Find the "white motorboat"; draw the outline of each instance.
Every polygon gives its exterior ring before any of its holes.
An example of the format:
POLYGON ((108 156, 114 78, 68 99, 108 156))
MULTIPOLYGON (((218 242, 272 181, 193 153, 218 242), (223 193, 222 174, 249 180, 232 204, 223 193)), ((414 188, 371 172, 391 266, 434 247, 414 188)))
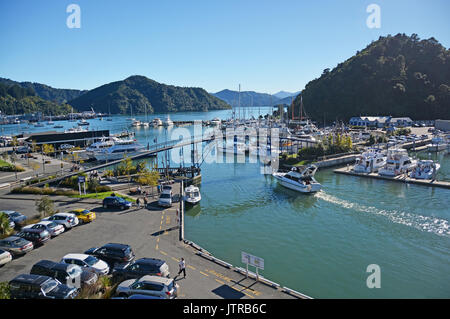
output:
POLYGON ((85 119, 83 119, 79 121, 78 124, 80 126, 84 126, 89 125, 89 121, 88 123, 85 119))
POLYGON ((138 143, 134 140, 128 139, 130 140, 117 140, 114 145, 100 150, 93 153, 94 157, 99 161, 116 160, 122 159, 126 156, 133 156, 138 155, 146 151, 146 147, 138 143))
POLYGON ((185 199, 184 197, 185 202, 191 205, 195 205, 199 203, 201 199, 201 195, 198 187, 197 187, 193 185, 188 186, 190 187, 185 188, 185 199))
POLYGON ((174 123, 168 116, 163 122, 163 126, 168 127, 168 126, 172 126, 174 123))
POLYGON ((448 145, 448 143, 444 137, 438 136, 434 136, 431 141, 431 144, 428 144, 427 147, 427 151, 430 152, 438 152, 447 149, 448 145))
POLYGON ((41 122, 37 122, 32 126, 37 127, 44 127, 44 124, 40 123, 41 122))
POLYGON ((355 166, 353 167, 353 171, 357 173, 367 173, 378 172, 378 170, 385 166, 387 158, 379 149, 371 148, 365 152, 360 155, 356 160, 355 166))
POLYGON ((389 176, 394 177, 399 175, 404 174, 412 170, 416 165, 418 161, 411 159, 408 155, 407 151, 404 149, 392 149, 388 151, 387 156, 386 164, 383 168, 379 169, 378 174, 382 176, 389 176))
POLYGON ((215 126, 217 126, 221 124, 221 120, 220 119, 216 117, 215 119, 214 117, 213 121, 212 119, 210 123, 215 126))
POLYGON ((89 130, 79 127, 72 127, 74 128, 70 128, 64 131, 66 133, 75 133, 82 132, 86 132, 89 130))
POLYGON ((139 127, 141 124, 142 123, 138 120, 133 120, 132 124, 130 124, 134 127, 139 127))
POLYGON ((150 123, 148 122, 140 122, 140 126, 143 127, 149 127, 150 125, 150 123))
POLYGON ((314 165, 310 165, 301 172, 298 171, 298 168, 294 167, 293 166, 292 170, 286 173, 280 172, 276 172, 271 175, 278 180, 277 181, 284 187, 300 192, 305 193, 312 193, 320 191, 323 186, 315 180, 314 176, 318 168, 314 165))
POLYGON ((119 139, 115 137, 109 137, 105 138, 105 137, 99 141, 92 144, 88 147, 86 149, 86 154, 87 154, 89 158, 95 158, 94 153, 97 152, 101 151, 106 148, 108 148, 114 145, 119 139))
POLYGON ((433 179, 440 168, 440 164, 435 162, 431 160, 419 160, 416 167, 411 170, 410 176, 411 178, 422 179, 433 179))
POLYGON ((154 118, 152 122, 154 126, 162 126, 163 124, 162 120, 159 118, 154 118))

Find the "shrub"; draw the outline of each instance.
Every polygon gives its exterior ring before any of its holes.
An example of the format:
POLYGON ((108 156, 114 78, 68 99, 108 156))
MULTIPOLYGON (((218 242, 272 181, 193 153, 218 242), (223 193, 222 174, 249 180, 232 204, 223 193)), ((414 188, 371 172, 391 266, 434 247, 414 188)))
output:
POLYGON ((1 282, 0 285, 0 299, 10 299, 10 288, 9 283, 5 282, 1 282))

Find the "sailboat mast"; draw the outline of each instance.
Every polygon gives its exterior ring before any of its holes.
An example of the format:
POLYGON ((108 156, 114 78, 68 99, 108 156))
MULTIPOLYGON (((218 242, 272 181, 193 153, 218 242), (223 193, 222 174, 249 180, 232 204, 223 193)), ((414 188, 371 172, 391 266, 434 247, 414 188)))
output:
POLYGON ((238 102, 238 118, 240 122, 241 117, 241 113, 240 98, 241 86, 239 83, 239 87, 238 102))

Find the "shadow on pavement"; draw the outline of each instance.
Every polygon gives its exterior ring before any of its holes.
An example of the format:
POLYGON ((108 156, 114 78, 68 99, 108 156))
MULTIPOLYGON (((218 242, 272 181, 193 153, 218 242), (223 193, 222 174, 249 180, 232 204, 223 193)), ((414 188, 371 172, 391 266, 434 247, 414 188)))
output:
POLYGON ((246 295, 234 289, 229 286, 224 284, 224 285, 221 286, 213 290, 212 291, 212 292, 221 297, 225 299, 240 299, 244 297, 246 295))

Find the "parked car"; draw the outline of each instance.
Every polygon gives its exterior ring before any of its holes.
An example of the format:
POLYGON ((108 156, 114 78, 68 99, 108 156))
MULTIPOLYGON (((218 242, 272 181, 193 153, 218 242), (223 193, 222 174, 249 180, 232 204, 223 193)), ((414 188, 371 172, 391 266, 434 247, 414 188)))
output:
POLYGON ((171 197, 170 193, 162 193, 159 198, 158 203, 159 206, 166 207, 171 207, 172 205, 172 195, 171 197))
POLYGON ((85 254, 91 255, 96 257, 104 261, 108 264, 111 269, 116 265, 123 264, 127 264, 133 261, 135 257, 135 255, 130 246, 125 244, 111 243, 105 245, 100 247, 95 247, 85 251, 85 254))
POLYGON ((0 249, 0 267, 4 266, 4 265, 12 260, 12 254, 6 250, 0 249))
POLYGON ((169 268, 166 262, 163 260, 151 258, 142 258, 137 260, 132 263, 114 268, 112 273, 113 277, 116 281, 120 281, 130 279, 136 279, 148 275, 167 277, 171 276, 170 275, 169 268))
POLYGON ((43 219, 45 221, 52 221, 59 224, 63 225, 65 230, 69 230, 77 225, 78 225, 79 221, 77 217, 73 214, 69 213, 58 213, 43 219))
POLYGON ((155 296, 139 294, 134 294, 127 298, 130 299, 167 299, 162 296, 155 296))
POLYGON ((21 146, 17 148, 16 151, 17 154, 21 154, 30 153, 31 151, 31 147, 27 146, 21 146))
POLYGON ((87 223, 91 222, 96 219, 96 215, 95 212, 91 212, 90 210, 84 209, 76 209, 69 212, 70 213, 74 214, 78 219, 80 223, 87 223))
POLYGON ((2 211, 5 213, 9 216, 10 220, 11 220, 18 226, 22 226, 25 222, 27 219, 28 218, 24 215, 18 212, 14 211, 2 211))
POLYGON ((73 264, 59 263, 47 260, 42 260, 32 266, 30 273, 31 274, 48 276, 54 278, 70 287, 78 288, 82 288, 86 286, 91 286, 95 284, 98 280, 98 276, 95 272, 85 271, 79 266, 73 264))
POLYGON ((4 239, 0 240, 0 248, 9 252, 14 256, 16 256, 23 255, 32 250, 33 250, 34 246, 33 243, 21 237, 15 236, 11 236, 4 239))
POLYGON ((178 286, 173 279, 157 276, 144 276, 139 279, 132 279, 124 281, 117 286, 116 293, 119 297, 127 297, 135 294, 156 296, 163 297, 166 299, 172 299, 177 297, 178 291, 178 286))
POLYGON ((132 207, 132 203, 120 197, 116 196, 112 196, 110 197, 106 197, 103 201, 103 207, 106 208, 118 208, 122 210, 132 207))
POLYGON ((171 195, 172 197, 173 195, 173 187, 170 185, 164 185, 163 184, 161 193, 167 193, 171 195))
POLYGON ((69 150, 74 148, 76 146, 69 144, 63 144, 59 146, 59 150, 64 151, 69 150))
POLYGON ((11 299, 74 299, 77 295, 77 289, 71 288, 48 276, 28 274, 21 274, 9 282, 11 299))
POLYGON ((23 229, 37 229, 46 230, 49 232, 51 237, 55 237, 64 232, 64 226, 53 221, 41 221, 41 222, 34 224, 29 225, 24 227, 23 229))
POLYGON ((23 229, 16 235, 33 243, 34 247, 40 246, 42 245, 51 238, 50 234, 47 230, 43 229, 34 229, 26 228, 28 229, 23 229))
POLYGON ((67 254, 62 258, 61 262, 68 264, 74 264, 84 268, 89 271, 94 272, 100 275, 105 275, 109 273, 109 267, 107 263, 93 256, 85 254, 67 254))

